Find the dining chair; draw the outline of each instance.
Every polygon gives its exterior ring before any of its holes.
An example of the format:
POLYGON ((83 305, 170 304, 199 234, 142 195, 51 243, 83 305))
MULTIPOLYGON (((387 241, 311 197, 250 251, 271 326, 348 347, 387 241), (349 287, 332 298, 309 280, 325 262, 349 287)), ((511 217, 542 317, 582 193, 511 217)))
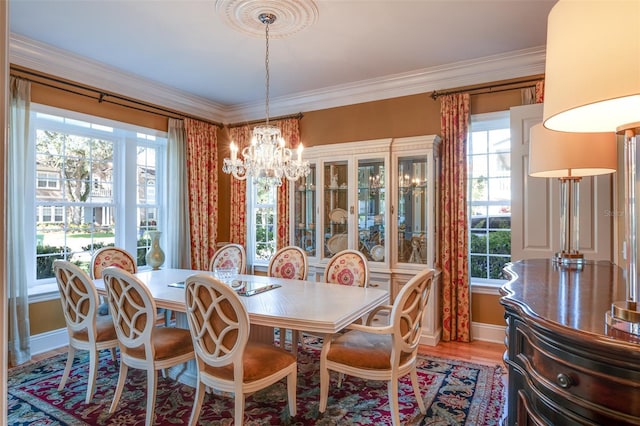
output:
POLYGON ((244 247, 239 244, 230 243, 225 245, 217 250, 212 257, 209 267, 209 271, 213 271, 217 268, 232 267, 237 267, 239 274, 246 274, 246 253, 244 247))
MULTIPOLYGON (((309 266, 308 265, 308 258, 304 250, 296 246, 286 246, 276 251, 270 260, 266 274, 270 277, 284 278, 302 280, 306 280, 308 275, 309 266)), ((287 329, 280 328, 280 347, 284 347, 287 334, 287 329)), ((297 342, 302 339, 302 335, 296 330, 291 330, 291 342, 297 342)))
POLYGON ((366 325, 354 324, 347 326, 348 331, 342 334, 337 334, 324 340, 320 358, 320 399, 319 412, 323 413, 327 407, 331 370, 339 373, 339 387, 342 376, 346 374, 369 380, 382 380, 387 381, 389 404, 393 425, 400 425, 398 402, 398 379, 409 373, 417 402, 422 414, 427 414, 420 392, 416 367, 418 348, 422 330, 424 312, 430 293, 434 273, 433 269, 425 269, 416 275, 403 286, 392 305, 382 305, 373 310, 366 325), (371 326, 373 316, 384 311, 390 312, 388 325, 380 326, 371 326))
POLYGON ((98 366, 98 351, 110 348, 113 361, 116 361, 115 349, 118 345, 116 332, 111 317, 97 315, 97 309, 99 302, 98 294, 93 282, 85 272, 73 263, 62 260, 55 260, 53 266, 69 338, 67 361, 58 389, 59 392, 64 388, 73 363, 76 350, 89 350, 89 373, 85 403, 89 403, 94 393, 98 366))
POLYGON ((152 425, 154 421, 154 413, 157 385, 157 371, 184 363, 194 358, 194 351, 190 333, 187 329, 171 327, 156 327, 157 308, 149 289, 134 275, 117 267, 109 267, 103 270, 103 277, 120 349, 120 367, 118 380, 109 413, 113 413, 119 402, 129 367, 146 370, 147 376, 146 425, 152 425))
POLYGON ((354 286, 367 287, 369 279, 369 271, 367 259, 359 250, 346 249, 337 253, 329 259, 325 269, 323 278, 324 282, 329 283, 354 286))
POLYGON ((297 366, 296 358, 291 353, 268 344, 249 341, 250 328, 249 317, 245 307, 240 298, 232 288, 210 275, 197 274, 187 278, 185 286, 185 298, 188 322, 196 357, 198 384, 189 424, 195 425, 200 415, 206 386, 220 391, 233 393, 235 400, 234 420, 236 425, 243 425, 245 399, 246 395, 268 387, 286 377, 289 411, 291 416, 296 416, 296 400, 297 366))
POLYGON ((300 247, 294 246, 286 246, 276 251, 276 253, 271 258, 268 266, 267 275, 271 277, 284 278, 302 280, 306 280, 307 278, 309 268, 307 255, 300 247))
POLYGON ((117 247, 108 246, 98 249, 93 253, 90 264, 90 274, 93 279, 97 279, 102 278, 102 271, 106 268, 112 266, 116 266, 131 273, 137 273, 137 261, 129 252, 124 249, 117 247))
MULTIPOLYGON (((104 247, 94 252, 90 264, 90 274, 93 279, 97 279, 102 278, 102 273, 105 268, 115 266, 125 270, 133 274, 137 273, 137 260, 127 250, 117 247, 108 246, 110 247, 104 247)), ((170 310, 161 308, 157 311, 164 316, 165 321, 165 325, 169 326, 171 322, 171 318, 172 314, 170 310)), ((102 315, 108 314, 108 305, 105 301, 99 307, 98 313, 102 315)))
MULTIPOLYGON (((133 273, 137 273, 137 263, 134 257, 129 252, 124 249, 116 247, 109 246, 107 247, 103 247, 95 251, 91 258, 89 272, 92 279, 98 279, 102 278, 102 271, 109 266, 116 266, 133 273)), ((98 307, 98 315, 108 315, 108 304, 105 299, 98 307)))

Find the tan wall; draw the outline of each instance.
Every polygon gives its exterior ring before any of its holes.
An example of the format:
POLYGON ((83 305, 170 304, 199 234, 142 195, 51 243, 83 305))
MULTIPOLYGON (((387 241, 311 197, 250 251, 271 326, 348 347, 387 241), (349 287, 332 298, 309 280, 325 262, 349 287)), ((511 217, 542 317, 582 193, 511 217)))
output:
MULTIPOLYGON (((335 143, 391 137, 403 137, 434 134, 440 134, 440 101, 432 99, 429 93, 408 96, 321 110, 305 112, 300 124, 302 142, 306 147, 335 143)), ((160 130, 167 131, 167 117, 149 112, 139 111, 105 102, 100 103, 95 99, 58 90, 35 82, 32 87, 32 102, 40 103, 160 130)), ((229 241, 230 217, 230 176, 221 172, 223 158, 228 156, 229 137, 226 128, 218 131, 219 161, 219 206, 218 241, 229 241)), ((30 321, 32 335, 64 327, 63 315, 58 300, 30 304, 30 321)), ((506 110, 520 104, 520 91, 516 89, 501 92, 480 94, 471 96, 471 114, 506 110)), ((473 295, 473 322, 504 325, 502 306, 498 304, 499 296, 473 295)), ((19 75, 19 69, 12 72, 19 75)))

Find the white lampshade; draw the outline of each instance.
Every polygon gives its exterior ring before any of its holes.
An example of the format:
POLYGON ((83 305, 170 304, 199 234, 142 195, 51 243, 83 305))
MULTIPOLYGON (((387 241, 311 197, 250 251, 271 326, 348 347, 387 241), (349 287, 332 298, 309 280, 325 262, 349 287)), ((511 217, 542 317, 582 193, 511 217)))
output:
POLYGON ((541 124, 537 124, 530 129, 529 152, 529 175, 536 177, 561 178, 573 176, 578 177, 591 176, 616 172, 617 167, 617 148, 615 132, 601 133, 575 133, 554 131, 547 129, 541 124))
POLYGON ((626 125, 640 122, 640 0, 560 0, 549 13, 546 53, 544 108, 544 126, 549 129, 574 132, 613 132, 626 125))

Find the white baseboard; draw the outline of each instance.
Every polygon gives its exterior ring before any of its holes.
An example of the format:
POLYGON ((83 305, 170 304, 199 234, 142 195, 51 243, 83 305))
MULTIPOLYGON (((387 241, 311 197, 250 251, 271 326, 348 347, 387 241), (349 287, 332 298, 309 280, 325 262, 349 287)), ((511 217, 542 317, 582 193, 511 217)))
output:
POLYGON ((483 323, 472 322, 472 334, 473 340, 485 341, 490 342, 504 344, 505 340, 506 332, 506 326, 500 326, 491 324, 483 323))
POLYGON ((418 342, 422 345, 432 346, 436 346, 441 339, 442 329, 438 328, 435 333, 431 334, 427 334, 423 333, 420 338, 420 342, 418 342))
POLYGON ((35 335, 30 337, 30 347, 31 355, 35 355, 68 345, 69 340, 68 333, 66 328, 59 329, 35 335))

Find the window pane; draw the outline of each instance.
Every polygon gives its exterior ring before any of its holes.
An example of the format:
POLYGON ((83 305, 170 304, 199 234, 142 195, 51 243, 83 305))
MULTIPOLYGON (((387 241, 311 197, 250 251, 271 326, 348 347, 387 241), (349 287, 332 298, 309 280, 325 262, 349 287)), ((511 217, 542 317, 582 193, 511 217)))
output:
POLYGON ((482 115, 472 117, 470 140, 468 151, 469 231, 469 247, 470 273, 472 278, 488 280, 504 279, 502 268, 506 262, 510 262, 511 242, 511 191, 510 134, 508 112, 482 115))
POLYGON ((55 109, 61 115, 38 113, 36 109, 55 110, 37 104, 32 107, 33 113, 31 118, 34 125, 36 182, 34 198, 35 202, 36 257, 34 265, 36 279, 52 279, 52 264, 55 259, 67 259, 87 271, 93 251, 105 246, 129 247, 132 252, 137 247, 139 260, 144 258, 149 245, 143 238, 143 245, 137 243, 148 229, 155 229, 161 207, 155 203, 161 190, 156 183, 157 162, 158 153, 166 150, 166 138, 141 139, 142 147, 138 147, 138 152, 144 153, 142 160, 138 159, 136 170, 125 161, 129 157, 126 149, 135 150, 135 132, 93 122, 93 117, 55 109), (148 203, 144 208, 126 205, 130 200, 126 195, 136 191, 136 183, 142 182, 146 185, 144 194, 148 203), (137 233, 117 235, 118 224, 124 230, 139 224, 137 233), (122 180, 122 194, 118 195, 117 178, 122 180), (151 198, 147 189, 151 182, 153 188, 151 198), (125 176, 134 176, 138 179, 126 179, 125 176), (122 151, 122 155, 116 156, 118 150, 122 151), (73 118, 76 114, 84 118, 73 118))

